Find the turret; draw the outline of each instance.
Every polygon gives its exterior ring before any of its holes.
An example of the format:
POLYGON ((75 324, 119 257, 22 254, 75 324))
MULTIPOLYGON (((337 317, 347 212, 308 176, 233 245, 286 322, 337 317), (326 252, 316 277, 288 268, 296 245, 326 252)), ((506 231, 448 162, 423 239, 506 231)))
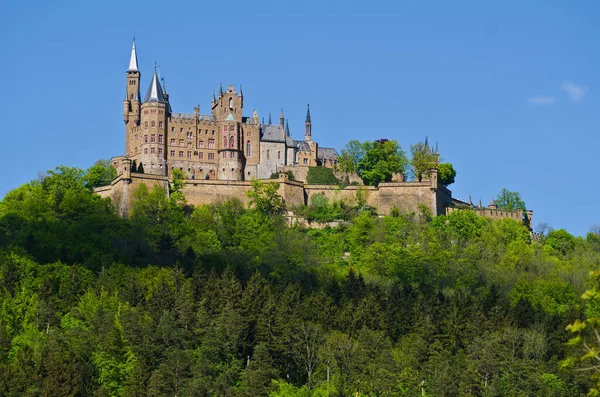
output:
POLYGON ((126 72, 126 81, 127 79, 125 98, 123 103, 124 115, 124 121, 126 125, 126 155, 134 155, 134 151, 136 144, 134 141, 134 135, 133 130, 140 125, 140 96, 139 89, 141 77, 141 74, 138 68, 137 55, 135 39, 134 39, 130 56, 129 66, 126 72))
POLYGON ((167 122, 170 107, 161 86, 157 72, 155 68, 151 82, 141 107, 140 149, 137 158, 138 164, 143 164, 144 172, 148 174, 163 175, 167 175, 166 161, 167 141, 167 122))
POLYGON ((312 128, 311 123, 310 109, 310 105, 308 103, 307 108, 307 112, 305 124, 305 139, 307 142, 311 142, 312 140, 311 132, 312 128))

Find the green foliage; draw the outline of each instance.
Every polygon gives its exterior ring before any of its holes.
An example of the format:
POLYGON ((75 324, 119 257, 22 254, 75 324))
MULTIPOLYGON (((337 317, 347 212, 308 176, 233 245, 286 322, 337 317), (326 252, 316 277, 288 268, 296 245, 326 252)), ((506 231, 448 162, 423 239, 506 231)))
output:
POLYGON ((498 207, 500 209, 508 211, 515 211, 519 209, 526 210, 526 206, 519 193, 517 192, 510 191, 505 188, 503 188, 497 196, 495 200, 498 207))
POLYGON ((254 180, 252 183, 252 190, 250 190, 246 193, 249 200, 249 204, 255 208, 259 212, 265 215, 270 215, 282 213, 285 208, 281 196, 277 193, 279 188, 279 183, 275 182, 265 182, 258 180, 254 180))
POLYGON ((109 185, 117 176, 117 172, 115 168, 111 164, 110 160, 98 160, 93 166, 88 169, 85 177, 85 186, 91 189, 96 187, 109 185))
POLYGON ((375 186, 382 182, 387 182, 391 181, 393 175, 397 173, 404 173, 408 165, 408 160, 405 153, 401 148, 399 144, 394 140, 381 139, 373 142, 366 141, 364 145, 365 154, 358 162, 357 170, 366 185, 370 185, 375 186))
POLYGON ((438 182, 444 186, 449 186, 455 182, 456 172, 451 163, 442 163, 437 166, 438 172, 438 182))
POLYGON ((340 226, 317 229, 285 226, 284 217, 272 216, 283 208, 275 184, 255 183, 249 210, 238 199, 194 208, 175 198, 184 186, 182 176, 175 173, 169 187, 141 185, 134 193, 135 201, 130 219, 119 218, 110 202, 92 194, 83 170, 61 166, 43 178, 10 191, 0 203, 0 395, 183 396, 416 396, 578 396, 599 385, 595 366, 600 349, 596 331, 600 323, 600 273, 593 273, 591 284, 586 275, 600 264, 597 232, 580 239, 562 230, 550 232, 543 242, 533 241, 521 221, 484 219, 467 210, 434 217, 423 207, 414 215, 395 210, 391 216, 379 217, 369 211, 367 189, 358 189, 357 208, 347 208, 318 194, 310 199, 311 216, 321 219, 345 217, 340 226), (578 297, 587 289, 582 303, 578 297))
POLYGON ((306 183, 313 185, 335 185, 339 184, 339 180, 335 176, 331 168, 323 167, 308 167, 308 170, 306 183))
POLYGON ((416 180, 421 181, 423 176, 430 170, 437 167, 438 163, 438 155, 434 152, 433 152, 429 146, 422 142, 419 142, 414 145, 410 145, 411 152, 411 156, 410 163, 413 169, 413 172, 416 180))
POLYGON ((358 165, 360 160, 364 157, 365 153, 365 145, 357 140, 350 140, 346 145, 344 149, 342 149, 340 154, 336 160, 336 169, 341 172, 348 173, 353 173, 358 171, 358 165))

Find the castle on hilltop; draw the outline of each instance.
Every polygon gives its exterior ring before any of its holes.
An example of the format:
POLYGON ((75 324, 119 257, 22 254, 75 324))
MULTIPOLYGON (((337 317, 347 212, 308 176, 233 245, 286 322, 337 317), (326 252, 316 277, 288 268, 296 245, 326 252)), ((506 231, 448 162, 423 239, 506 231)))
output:
POLYGON ((362 186, 362 180, 355 174, 336 175, 353 184, 342 188, 337 185, 310 185, 306 183, 310 167, 334 168, 337 156, 336 149, 320 147, 312 138, 312 124, 309 106, 306 115, 304 140, 296 140, 291 137, 288 123, 282 109, 278 124, 272 124, 270 114, 267 123, 260 119, 255 109, 250 117, 242 115, 244 96, 240 86, 239 94, 231 84, 224 90, 221 85, 218 95, 213 92, 210 114, 201 114, 199 106, 195 107, 193 113, 176 113, 172 111, 168 94, 155 68, 147 91, 142 101, 140 90, 141 76, 134 40, 126 76, 126 95, 123 103, 125 128, 125 155, 114 157, 111 161, 119 176, 109 185, 97 188, 95 192, 103 197, 110 197, 122 216, 129 216, 137 187, 142 185, 159 187, 168 192, 173 169, 181 170, 185 178, 182 190, 188 203, 195 205, 211 204, 235 198, 247 203, 247 193, 252 187, 251 180, 277 178, 280 195, 288 209, 308 204, 313 196, 320 195, 332 201, 342 201, 351 206, 361 202, 375 208, 379 214, 386 215, 395 209, 416 213, 426 207, 435 215, 445 215, 457 210, 468 209, 483 217, 522 219, 531 231, 532 211, 501 211, 492 203, 486 208, 461 201, 452 197, 451 191, 438 182, 438 171, 434 167, 416 181, 405 181, 401 175, 377 186, 362 186))
POLYGON ((231 84, 224 90, 221 85, 218 96, 213 92, 210 114, 201 114, 199 106, 195 107, 193 113, 177 113, 172 111, 168 94, 155 69, 143 101, 140 94, 141 76, 138 64, 135 40, 131 51, 129 66, 126 72, 127 84, 124 102, 125 144, 126 158, 131 159, 136 171, 141 168, 146 174, 169 176, 174 168, 180 169, 190 179, 241 181, 255 179, 267 179, 281 167, 290 166, 304 167, 315 166, 333 167, 337 154, 336 149, 319 147, 318 143, 312 139, 312 125, 309 105, 306 116, 304 140, 295 140, 291 137, 288 123, 282 109, 278 124, 272 124, 270 115, 267 123, 260 121, 256 109, 250 117, 243 116, 244 95, 240 86, 239 94, 231 84))

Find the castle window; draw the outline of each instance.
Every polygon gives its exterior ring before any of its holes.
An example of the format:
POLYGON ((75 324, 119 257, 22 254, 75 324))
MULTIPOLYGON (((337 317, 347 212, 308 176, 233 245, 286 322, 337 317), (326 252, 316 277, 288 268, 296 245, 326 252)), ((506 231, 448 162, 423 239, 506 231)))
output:
POLYGON ((223 132, 226 133, 227 131, 227 127, 225 124, 223 127, 223 132))
POLYGON ((232 135, 229 140, 229 146, 230 148, 234 148, 235 146, 234 138, 232 135))
POLYGON ((247 136, 250 137, 252 136, 252 132, 250 131, 248 131, 247 136))
POLYGON ((304 164, 308 164, 308 159, 306 158, 304 158, 303 161, 304 164))
POLYGON ((159 134, 158 137, 158 143, 163 143, 163 134, 159 134))
POLYGON ((230 125, 229 127, 229 131, 231 132, 235 131, 235 127, 234 125, 230 125))
POLYGON ((214 138, 212 138, 208 140, 208 148, 210 149, 214 149, 215 147, 215 142, 214 138))
POLYGON ((193 152, 189 151, 187 153, 187 158, 190 159, 191 159, 192 155, 192 153, 193 152))
POLYGON ((163 128, 163 121, 159 121, 159 128, 163 128))
POLYGON ((215 129, 214 131, 213 129, 211 135, 213 135, 214 137, 215 133, 215 129))
POLYGON ((251 147, 251 143, 249 139, 246 144, 246 157, 251 157, 252 155, 251 147))
POLYGON ((144 143, 148 143, 148 135, 144 135, 144 143))
POLYGON ((151 121, 151 127, 155 127, 155 121, 151 121))
POLYGON ((170 141, 170 145, 175 145, 175 143, 176 143, 174 138, 171 138, 170 141))
POLYGON ((158 154, 161 155, 163 154, 163 149, 162 148, 158 148, 158 154))
POLYGON ((144 114, 147 115, 148 114, 148 110, 144 110, 144 114))
POLYGON ((204 146, 204 142, 205 141, 201 140, 198 142, 198 146, 201 148, 205 147, 204 146))
POLYGON ((277 155, 278 161, 281 157, 281 153, 279 150, 277 155))
POLYGON ((270 158, 270 150, 267 150, 266 157, 267 160, 271 159, 270 158))
POLYGON ((227 152, 223 151, 222 153, 222 157, 225 158, 227 157, 227 152))
POLYGON ((144 148, 144 154, 148 154, 148 148, 144 148))
POLYGON ((153 146, 150 150, 151 155, 152 154, 155 154, 155 149, 153 146))
POLYGON ((131 101, 132 100, 134 99, 134 95, 132 93, 130 96, 131 101))
POLYGON ((172 127, 172 132, 174 132, 175 128, 176 127, 172 127))
POLYGON ((175 152, 176 151, 172 150, 170 152, 170 157, 175 157, 175 152))
POLYGON ((192 132, 188 132, 187 135, 187 137, 188 141, 192 141, 193 136, 192 132))
POLYGON ((155 134, 151 134, 151 143, 155 143, 156 141, 156 136, 155 134))
POLYGON ((161 115, 163 114, 163 111, 161 110, 159 110, 158 114, 161 115))
POLYGON ((200 152, 199 155, 199 159, 202 160, 203 158, 203 152, 200 152))
POLYGON ((180 132, 183 132, 183 128, 180 128, 180 132))
POLYGON ((184 156, 184 152, 183 151, 179 151, 179 158, 183 158, 184 156))
POLYGON ((185 140, 181 139, 179 141, 179 146, 184 146, 184 141, 185 140))
POLYGON ((229 99, 229 109, 233 109, 233 99, 231 96, 229 99))
POLYGON ((146 120, 144 123, 144 127, 147 128, 148 128, 148 123, 146 120))
POLYGON ((214 160, 214 153, 208 153, 208 160, 214 160))
POLYGON ((235 158, 235 152, 231 152, 230 157, 230 158, 234 159, 232 158, 235 158))

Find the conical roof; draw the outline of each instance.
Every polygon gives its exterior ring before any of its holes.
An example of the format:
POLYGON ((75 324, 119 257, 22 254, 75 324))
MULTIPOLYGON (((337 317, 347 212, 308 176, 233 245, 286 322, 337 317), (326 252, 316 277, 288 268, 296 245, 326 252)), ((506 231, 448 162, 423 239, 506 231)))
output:
POLYGON ((151 102, 166 103, 166 102, 161 84, 160 84, 156 69, 155 69, 150 86, 145 96, 144 103, 151 102))
POLYGON ((136 48, 135 39, 134 39, 131 53, 129 66, 128 71, 139 71, 138 67, 137 56, 136 48))

